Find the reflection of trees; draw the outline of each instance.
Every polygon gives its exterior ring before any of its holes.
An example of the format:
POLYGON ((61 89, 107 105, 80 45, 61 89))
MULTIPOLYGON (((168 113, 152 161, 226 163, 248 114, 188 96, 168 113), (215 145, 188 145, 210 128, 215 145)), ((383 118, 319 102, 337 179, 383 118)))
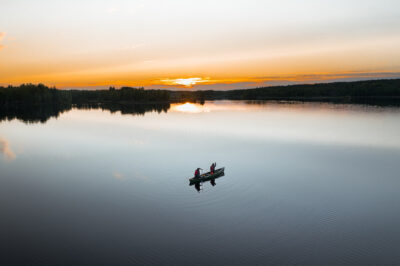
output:
POLYGON ((123 114, 143 114, 150 111, 165 112, 169 109, 169 92, 164 90, 144 90, 144 88, 136 88, 124 87, 117 90, 111 86, 109 90, 97 90, 93 91, 87 90, 58 90, 54 88, 50 88, 42 84, 23 84, 19 86, 0 87, 0 121, 4 120, 19 119, 27 123, 45 122, 52 117, 58 117, 60 113, 67 111, 74 107, 90 109, 97 109, 99 108, 113 112, 119 111, 123 114), (153 104, 161 102, 165 104, 153 104))
POLYGON ((98 109, 107 110, 111 112, 111 113, 120 112, 123 114, 144 115, 147 112, 159 112, 157 113, 166 112, 170 109, 170 104, 168 103, 149 104, 149 103, 145 104, 135 103, 104 103, 102 104, 80 104, 76 105, 77 108, 82 109, 98 109))
POLYGON ((243 100, 246 104, 253 105, 270 105, 271 103, 282 104, 286 104, 291 105, 289 104, 310 103, 316 103, 320 104, 324 103, 335 104, 342 104, 365 105, 386 107, 400 107, 400 98, 392 97, 369 97, 371 98, 365 97, 366 98, 359 97, 359 98, 356 97, 352 98, 331 98, 321 99, 317 98, 313 99, 305 99, 283 100, 243 100))
POLYGON ((60 114, 73 108, 84 109, 98 109, 107 110, 113 113, 120 111, 122 114, 143 115, 147 112, 157 112, 159 113, 168 111, 170 107, 170 103, 158 104, 127 104, 107 103, 105 104, 92 104, 64 105, 50 104, 28 105, 8 105, 0 106, 0 121, 17 119, 27 123, 45 123, 49 119, 54 117, 57 118, 60 114))
POLYGON ((0 121, 5 120, 9 120, 18 119, 26 123, 36 123, 40 122, 42 123, 46 122, 49 118, 53 117, 57 117, 63 112, 71 109, 71 105, 61 105, 45 104, 40 105, 6 105, 0 107, 0 121))

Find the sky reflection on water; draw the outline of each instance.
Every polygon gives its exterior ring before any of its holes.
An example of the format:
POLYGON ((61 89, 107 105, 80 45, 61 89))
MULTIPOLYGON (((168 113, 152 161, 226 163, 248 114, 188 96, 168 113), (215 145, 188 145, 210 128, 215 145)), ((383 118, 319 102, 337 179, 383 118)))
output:
POLYGON ((7 160, 14 160, 16 157, 15 153, 13 151, 10 147, 10 145, 8 141, 7 140, 0 137, 0 152, 4 157, 7 160))
POLYGON ((0 220, 0 237, 5 240, 0 246, 8 254, 0 259, 0 263, 47 264, 142 264, 146 263, 181 264, 320 264, 396 264, 400 259, 400 235, 397 229, 400 215, 396 210, 399 202, 400 115, 399 109, 368 106, 318 103, 278 103, 248 104, 244 102, 221 101, 198 104, 172 105, 167 113, 148 112, 143 117, 100 110, 72 110, 41 124, 26 124, 17 120, 0 122, 0 207, 4 218, 0 220), (215 161, 218 167, 225 167, 225 176, 216 180, 217 185, 205 184, 200 194, 187 181, 197 166, 206 169, 215 161), (200 254, 195 247, 201 247, 200 254))

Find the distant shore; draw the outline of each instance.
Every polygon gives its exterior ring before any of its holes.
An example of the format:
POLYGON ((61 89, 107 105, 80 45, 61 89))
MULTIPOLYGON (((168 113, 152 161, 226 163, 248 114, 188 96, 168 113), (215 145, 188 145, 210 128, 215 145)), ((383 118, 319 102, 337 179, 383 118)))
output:
POLYGON ((220 91, 215 90, 197 91, 148 90, 141 88, 123 87, 119 89, 111 87, 107 90, 60 90, 48 87, 42 84, 24 84, 17 86, 0 87, 0 106, 31 105, 46 104, 69 105, 121 104, 157 104, 174 103, 187 101, 192 102, 202 102, 210 100, 265 100, 288 101, 311 101, 357 103, 374 104, 387 104, 400 105, 400 79, 377 80, 348 82, 342 82, 296 85, 265 87, 247 89, 220 91))
POLYGON ((118 90, 112 87, 108 90, 87 91, 89 90, 60 90, 42 85, 24 84, 17 87, 10 86, 6 87, 0 87, 0 121, 5 120, 19 119, 27 123, 45 122, 52 117, 57 117, 62 113, 74 108, 85 109, 96 109, 107 110, 111 112, 121 112, 122 114, 143 115, 147 112, 167 112, 174 103, 192 102, 202 104, 206 101, 228 100, 237 101, 245 101, 251 103, 269 101, 300 102, 324 102, 344 104, 355 104, 385 106, 400 106, 400 79, 394 80, 380 80, 356 82, 285 86, 225 91, 178 91, 156 90, 146 90, 142 88, 134 88, 124 87, 118 90))

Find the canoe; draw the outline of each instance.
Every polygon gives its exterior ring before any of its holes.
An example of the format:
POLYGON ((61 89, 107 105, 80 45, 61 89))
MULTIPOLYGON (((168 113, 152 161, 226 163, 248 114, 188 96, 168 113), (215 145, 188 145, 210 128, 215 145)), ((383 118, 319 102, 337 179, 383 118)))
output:
POLYGON ((219 177, 223 175, 224 175, 224 168, 225 170, 224 166, 223 168, 216 169, 214 173, 212 174, 209 172, 202 174, 198 177, 194 177, 189 179, 190 183, 190 185, 192 185, 196 183, 208 181, 219 177))

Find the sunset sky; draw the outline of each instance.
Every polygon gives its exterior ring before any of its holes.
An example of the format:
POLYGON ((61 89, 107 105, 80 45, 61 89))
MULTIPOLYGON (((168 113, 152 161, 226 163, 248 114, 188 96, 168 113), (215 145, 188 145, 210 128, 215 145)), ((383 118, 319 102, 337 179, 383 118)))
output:
POLYGON ((119 0, 115 1, 53 0, 0 0, 0 85, 28 83, 42 83, 60 88, 102 88, 114 85, 143 86, 147 88, 216 89, 246 88, 267 85, 400 77, 400 0, 284 0, 280 1, 242 0, 119 0))

